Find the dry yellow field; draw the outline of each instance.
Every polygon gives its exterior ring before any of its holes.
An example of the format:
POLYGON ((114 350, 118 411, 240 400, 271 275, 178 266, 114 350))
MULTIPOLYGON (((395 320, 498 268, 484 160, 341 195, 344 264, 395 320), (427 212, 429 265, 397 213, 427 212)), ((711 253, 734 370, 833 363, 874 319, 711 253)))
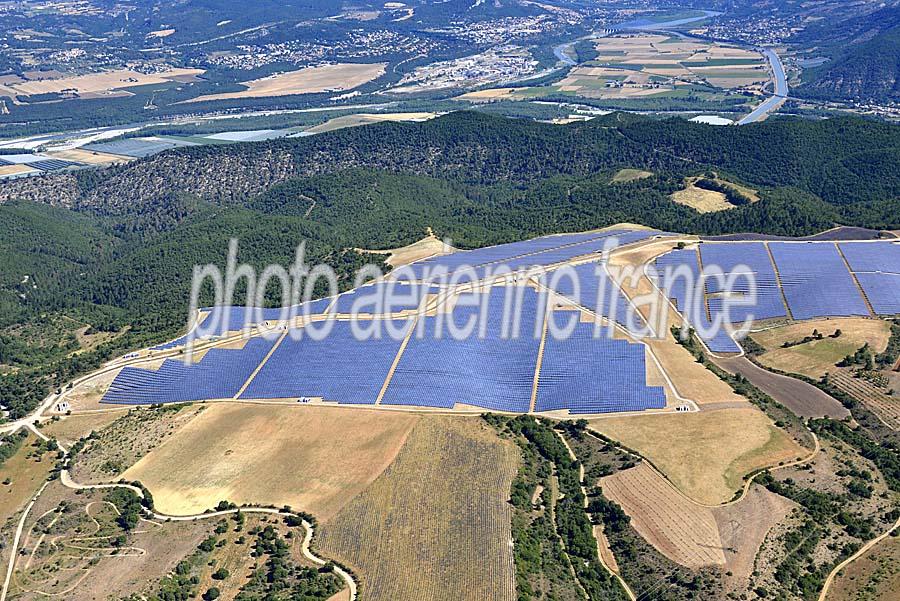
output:
POLYGON ((758 332, 751 335, 752 339, 768 350, 757 358, 764 365, 784 371, 802 374, 815 379, 835 370, 835 364, 848 354, 852 354, 867 342, 876 354, 885 349, 890 336, 890 325, 882 320, 855 318, 838 318, 825 320, 806 321, 758 332), (821 340, 816 340, 787 348, 781 348, 784 342, 797 342, 808 336, 816 329, 825 337, 821 340), (839 328, 843 334, 837 338, 830 337, 839 328))
POLYGON ((386 261, 391 267, 395 268, 400 267, 424 258, 440 254, 445 254, 454 250, 432 234, 418 241, 406 246, 394 249, 386 250, 378 250, 356 249, 362 252, 383 255, 388 255, 386 261))
POLYGON ((349 565, 359 577, 367 599, 389 601, 408 598, 422 601, 453 600, 512 600, 516 598, 511 540, 511 511, 507 499, 518 462, 518 449, 510 441, 503 441, 478 418, 442 417, 424 418, 413 431, 394 463, 368 488, 319 529, 317 549, 349 565))
POLYGON ((39 462, 34 458, 27 458, 34 449, 31 445, 38 439, 30 433, 17 453, 5 461, 0 468, 0 527, 4 524, 6 520, 22 508, 26 502, 40 487, 47 478, 54 465, 53 456, 45 455, 39 462), (1 484, 8 479, 10 484, 1 484))
POLYGON ((70 150, 55 151, 46 153, 47 155, 57 159, 66 160, 88 164, 126 163, 134 158, 81 149, 68 149, 70 150))
POLYGON ((671 195, 671 199, 676 203, 691 207, 701 213, 707 213, 733 209, 736 207, 728 201, 724 193, 697 187, 689 182, 684 189, 676 192, 671 195))
POLYGON ((410 432, 420 418, 412 414, 372 411, 354 408, 219 404, 213 405, 130 468, 123 476, 129 480, 139 480, 152 491, 158 510, 171 514, 188 514, 201 512, 224 500, 240 503, 287 505, 309 512, 325 521, 377 478, 396 456, 410 432))
POLYGON ((23 164, 15 164, 13 165, 0 165, 0 176, 19 175, 38 172, 38 170, 23 164))
MULTIPOLYGON (((53 79, 45 79, 7 84, 5 88, 7 93, 11 90, 17 95, 25 96, 38 94, 55 93, 60 93, 66 90, 75 90, 80 94, 101 92, 109 90, 115 90, 138 86, 164 83, 198 76, 204 73, 203 69, 175 68, 160 73, 144 74, 128 69, 124 69, 53 79)), ((5 92, 0 87, 0 96, 5 92)))
POLYGON ((327 132, 348 127, 353 127, 384 122, 402 122, 406 121, 415 122, 421 122, 429 120, 437 116, 437 113, 425 112, 408 112, 406 113, 376 113, 347 115, 333 118, 323 124, 317 125, 305 130, 304 133, 310 134, 327 132))
POLYGON ((478 101, 486 102, 500 99, 511 95, 517 88, 491 88, 489 89, 479 90, 465 93, 456 98, 459 100, 478 101))
POLYGON ((643 415, 591 420, 591 428, 638 452, 649 460, 683 493, 699 503, 716 504, 728 501, 743 485, 743 477, 753 471, 804 456, 807 452, 796 444, 788 435, 774 425, 764 413, 754 407, 705 411, 694 413, 643 415))
POLYGON ((350 90, 384 75, 386 63, 367 63, 363 64, 347 63, 338 63, 304 68, 242 83, 247 89, 243 91, 205 95, 184 102, 197 102, 245 98, 253 98, 350 90))

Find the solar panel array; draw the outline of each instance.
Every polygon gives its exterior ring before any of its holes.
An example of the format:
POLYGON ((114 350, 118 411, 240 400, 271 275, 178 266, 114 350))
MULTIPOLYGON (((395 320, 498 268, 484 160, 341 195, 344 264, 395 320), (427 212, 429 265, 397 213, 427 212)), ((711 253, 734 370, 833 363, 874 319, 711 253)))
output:
MULTIPOLYGON (((195 326, 194 333, 199 338, 221 336, 228 332, 235 332, 258 325, 266 321, 273 322, 282 318, 282 308, 227 307, 221 306, 201 309, 209 314, 200 322, 200 329, 195 326)), ((297 305, 291 306, 288 316, 313 316, 323 314, 334 298, 324 298, 297 305)), ((156 351, 173 349, 186 344, 188 339, 187 335, 156 346, 149 349, 156 351)))
POLYGON ((339 314, 361 314, 388 315, 399 312, 418 309, 427 294, 437 291, 427 284, 391 282, 380 282, 364 286, 338 296, 333 312, 339 314))
MULTIPOLYGON (((483 331, 458 340, 449 335, 446 328, 438 336, 439 317, 425 317, 423 330, 412 336, 400 360, 382 401, 385 405, 418 405, 449 408, 458 403, 511 412, 528 412, 540 342, 540 330, 535 333, 534 325, 543 313, 537 293, 532 288, 494 287, 487 293, 487 321, 483 331), (521 307, 521 327, 516 338, 511 330, 504 332, 502 327, 507 291, 523 292, 521 307)), ((477 306, 461 306, 457 304, 452 313, 453 322, 462 328, 480 315, 481 308, 477 306)))
POLYGON ((567 269, 551 272, 542 278, 542 283, 562 295, 584 308, 611 319, 632 333, 637 333, 646 327, 646 322, 637 311, 632 310, 632 306, 620 288, 600 262, 590 262, 567 269))
POLYGON ((831 243, 802 243, 770 242, 769 248, 777 266, 785 296, 794 319, 807 319, 830 316, 868 316, 869 312, 864 300, 835 245, 831 243))
POLYGON ((89 144, 81 147, 86 150, 107 153, 138 158, 143 158, 170 149, 183 146, 196 145, 196 144, 171 139, 127 138, 120 140, 89 144))
POLYGON ((79 163, 57 159, 48 159, 44 160, 41 160, 29 163, 28 166, 44 171, 55 171, 65 169, 71 167, 75 167, 80 166, 79 163))
MULTIPOLYGON (((743 306, 729 305, 728 321, 734 323, 743 323, 746 318, 761 319, 769 319, 787 316, 787 312, 778 283, 775 271, 765 244, 758 242, 728 244, 713 244, 705 243, 700 245, 700 254, 704 268, 719 267, 726 274, 741 274, 732 280, 729 292, 733 295, 750 295, 750 277, 756 282, 756 299, 753 305, 743 306)), ((712 295, 724 292, 724 282, 716 277, 706 278, 706 294, 712 295)), ((708 308, 713 317, 724 312, 722 296, 717 296, 708 296, 708 308)))
POLYGON ((103 403, 128 404, 153 404, 231 398, 236 394, 273 346, 275 341, 257 337, 248 340, 242 349, 211 349, 197 362, 190 365, 175 359, 166 359, 158 371, 127 366, 121 370, 102 399, 103 403))
POLYGON ((704 296, 705 283, 700 281, 700 266, 698 252, 693 249, 679 249, 658 258, 655 263, 656 271, 656 283, 674 303, 679 312, 683 314, 710 351, 718 353, 740 353, 740 347, 723 328, 713 328, 711 319, 707 312, 704 296))
POLYGON ((885 241, 877 242, 846 242, 838 244, 852 272, 872 272, 900 274, 900 243, 885 241))
POLYGON ((633 411, 665 407, 666 401, 663 387, 647 386, 645 349, 644 345, 610 338, 594 336, 593 324, 585 323, 578 325, 572 335, 562 341, 547 337, 535 404, 536 412, 566 409, 573 413, 582 414, 633 411))
MULTIPOLYGON (((360 340, 354 334, 352 321, 332 321, 333 328, 327 336, 318 341, 300 331, 300 339, 295 339, 297 332, 291 332, 274 352, 241 396, 245 399, 278 399, 298 397, 320 397, 346 404, 374 404, 401 344, 402 340, 387 336, 360 340)), ((395 320, 390 325, 402 331, 412 323, 407 320, 395 320)), ((371 322, 356 322, 365 325, 379 325, 371 322)))
POLYGON ((578 257, 598 252, 610 241, 615 240, 615 247, 637 242, 662 234, 654 230, 609 230, 601 232, 554 235, 531 240, 500 245, 469 251, 461 251, 427 259, 415 263, 400 271, 407 275, 411 273, 414 278, 424 278, 440 269, 452 274, 464 267, 472 267, 477 278, 484 278, 489 272, 494 273, 504 267, 516 271, 538 266, 549 266, 578 257))
POLYGON ((886 241, 877 242, 848 242, 839 244, 841 251, 875 312, 881 315, 891 315, 900 313, 900 243, 886 241))

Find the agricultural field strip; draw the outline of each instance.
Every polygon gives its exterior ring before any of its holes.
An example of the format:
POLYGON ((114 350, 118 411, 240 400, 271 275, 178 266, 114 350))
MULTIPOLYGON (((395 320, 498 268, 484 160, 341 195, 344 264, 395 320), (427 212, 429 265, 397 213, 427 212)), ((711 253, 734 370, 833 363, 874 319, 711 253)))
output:
MULTIPOLYGON (((821 449, 817 434, 809 431, 814 441, 814 449, 805 457, 789 462, 758 470, 746 478, 741 494, 731 500, 724 503, 712 504, 702 503, 693 499, 680 490, 670 479, 647 458, 617 444, 611 443, 619 450, 630 455, 638 457, 657 473, 663 480, 683 498, 689 502, 700 507, 713 509, 727 507, 739 503, 746 497, 755 478, 765 471, 774 471, 804 465, 815 459, 821 449)), ((606 437, 599 433, 591 431, 591 435, 595 435, 607 443, 606 437)))
POLYGON ((831 375, 832 380, 836 386, 871 408, 878 419, 887 427, 895 431, 900 429, 900 400, 887 396, 875 387, 849 376, 842 372, 837 372, 831 375))

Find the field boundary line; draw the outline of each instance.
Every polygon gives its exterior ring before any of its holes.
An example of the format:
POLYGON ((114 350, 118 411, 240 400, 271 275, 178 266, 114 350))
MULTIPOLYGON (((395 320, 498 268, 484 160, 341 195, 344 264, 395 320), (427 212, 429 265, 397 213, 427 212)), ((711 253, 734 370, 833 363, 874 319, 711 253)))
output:
POLYGON ((541 339, 539 345, 533 380, 532 392, 529 407, 529 413, 534 413, 535 410, 543 359, 547 335, 549 318, 551 309, 548 297, 548 302, 544 313, 541 339))
POLYGON ((383 383, 376 398, 374 405, 380 406, 382 400, 393 377, 395 371, 399 364, 418 323, 419 317, 417 314, 413 319, 409 326, 409 330, 403 340, 398 350, 386 375, 383 383))
POLYGON ((246 390, 270 358, 276 351, 288 334, 288 328, 285 328, 285 330, 259 364, 253 371, 244 383, 232 398, 235 399, 239 398, 246 390))
POLYGON ((787 318, 793 320, 794 318, 789 304, 786 297, 779 269, 773 255, 768 241, 763 241, 764 248, 765 248, 774 272, 781 299, 786 311, 787 318))
POLYGON ((715 504, 705 504, 694 499, 685 493, 673 482, 650 460, 641 454, 631 449, 624 447, 613 439, 589 427, 587 432, 605 442, 611 441, 614 447, 633 456, 639 457, 643 461, 683 498, 697 506, 712 509, 734 505, 743 500, 747 495, 756 477, 765 472, 770 472, 802 465, 814 459, 820 451, 820 443, 817 435, 810 430, 815 446, 808 456, 787 463, 761 468, 747 476, 740 496, 723 503, 715 504))

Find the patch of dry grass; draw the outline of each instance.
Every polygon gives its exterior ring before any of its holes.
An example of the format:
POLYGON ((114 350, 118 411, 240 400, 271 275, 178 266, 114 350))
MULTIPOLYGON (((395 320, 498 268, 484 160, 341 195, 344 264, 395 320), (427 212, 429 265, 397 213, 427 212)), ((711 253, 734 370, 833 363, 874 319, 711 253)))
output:
POLYGON ((359 576, 367 598, 375 600, 417 599, 422 600, 515 600, 514 570, 511 544, 510 506, 507 500, 518 461, 518 451, 511 442, 503 441, 478 418, 430 417, 420 422, 395 461, 370 487, 320 528, 318 546, 325 554, 349 564, 359 576))
POLYGON ((691 413, 644 415, 591 420, 591 428, 635 450, 648 459, 684 494, 700 503, 715 504, 727 501, 742 487, 744 476, 758 469, 795 459, 806 454, 785 432, 776 427, 766 415, 754 407, 748 407, 691 413))
POLYGON ((169 440, 129 469, 123 477, 130 480, 139 480, 152 491, 157 508, 162 512, 175 515, 201 512, 224 500, 239 503, 286 505, 312 513, 321 520, 329 518, 376 479, 394 459, 419 417, 411 414, 365 410, 360 408, 226 404, 208 405, 203 414, 173 435, 169 440))
POLYGON ((835 319, 808 321, 775 328, 751 334, 752 339, 768 350, 757 358, 763 365, 785 371, 817 378, 835 370, 835 364, 848 354, 852 354, 865 344, 869 344, 875 354, 885 349, 890 336, 890 325, 882 320, 856 318, 840 318, 835 319), (781 346, 786 342, 797 342, 812 334, 817 329, 825 338, 785 348, 781 346), (841 330, 841 336, 834 338, 830 337, 837 329, 841 330))
POLYGON ((191 99, 185 102, 201 102, 230 99, 253 98, 350 90, 384 75, 386 63, 338 63, 304 68, 240 83, 248 89, 241 91, 207 95, 191 99))

